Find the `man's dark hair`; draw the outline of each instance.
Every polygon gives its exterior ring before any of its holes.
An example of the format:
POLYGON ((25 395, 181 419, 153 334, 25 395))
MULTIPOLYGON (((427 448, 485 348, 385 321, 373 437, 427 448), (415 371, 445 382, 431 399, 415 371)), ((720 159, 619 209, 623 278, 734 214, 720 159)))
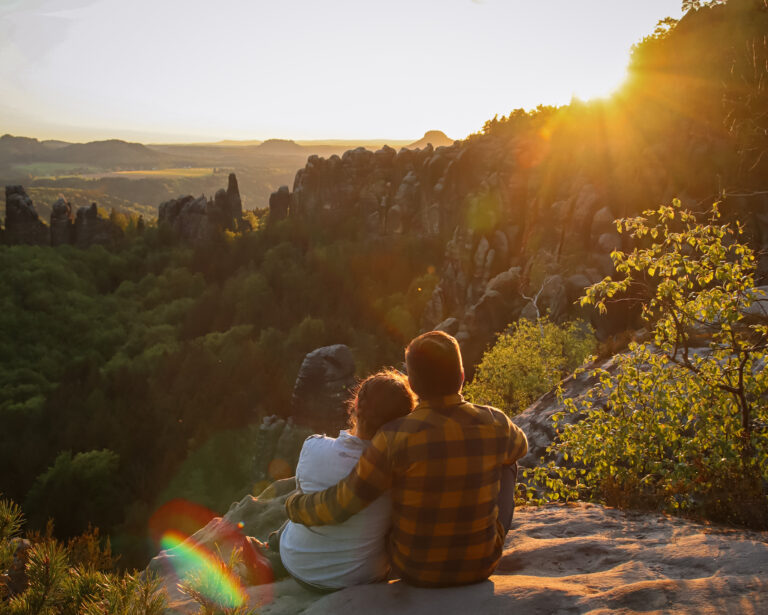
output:
POLYGON ((422 399, 426 399, 455 394, 460 391, 464 380, 464 373, 460 349, 457 340, 453 337, 441 331, 432 331, 423 334, 412 340, 405 351, 405 357, 409 382, 414 392, 422 399))

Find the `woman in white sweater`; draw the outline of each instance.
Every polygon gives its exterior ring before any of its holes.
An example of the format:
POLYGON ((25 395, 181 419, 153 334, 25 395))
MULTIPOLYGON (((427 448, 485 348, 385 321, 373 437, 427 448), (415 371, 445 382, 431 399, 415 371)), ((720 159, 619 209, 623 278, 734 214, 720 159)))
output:
MULTIPOLYGON (((274 538, 270 537, 269 550, 279 550, 281 561, 288 572, 301 583, 321 591, 330 591, 353 585, 369 583, 384 580, 390 570, 385 545, 385 538, 390 526, 391 504, 389 496, 385 494, 362 511, 341 524, 309 528, 289 521, 274 538)), ((303 445, 296 471, 297 487, 306 493, 321 491, 335 484, 350 473, 377 430, 386 423, 409 413, 415 405, 416 400, 405 376, 394 370, 383 370, 365 379, 358 387, 349 407, 350 429, 340 431, 338 438, 330 438, 324 435, 311 435, 303 445)))

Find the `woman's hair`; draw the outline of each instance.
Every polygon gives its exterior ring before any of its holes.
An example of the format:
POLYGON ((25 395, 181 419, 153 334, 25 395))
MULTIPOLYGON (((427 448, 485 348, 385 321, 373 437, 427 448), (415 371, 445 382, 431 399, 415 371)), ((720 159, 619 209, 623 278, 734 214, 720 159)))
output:
POLYGON ((395 419, 406 415, 411 412, 416 403, 416 398, 409 385, 407 377, 394 369, 385 369, 367 377, 355 387, 353 396, 348 405, 348 412, 350 419, 350 426, 357 428, 357 436, 365 439, 370 439, 382 425, 395 419))

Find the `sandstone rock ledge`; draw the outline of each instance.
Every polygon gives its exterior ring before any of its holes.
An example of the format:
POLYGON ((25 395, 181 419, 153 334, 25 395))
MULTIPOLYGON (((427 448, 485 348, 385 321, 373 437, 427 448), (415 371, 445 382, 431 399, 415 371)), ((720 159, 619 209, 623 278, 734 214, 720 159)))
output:
MULTIPOLYGON (((419 589, 400 582, 354 587, 324 597, 313 594, 289 579, 267 587, 254 587, 248 590, 255 603, 271 592, 272 600, 258 609, 265 615, 356 613, 377 614, 437 613, 447 615, 519 613, 532 614, 613 613, 768 613, 768 533, 749 532, 704 525, 653 514, 630 513, 591 504, 577 504, 518 509, 514 527, 507 539, 503 557, 494 575, 486 582, 470 586, 442 589, 419 589)), ((191 613, 195 607, 172 591, 172 612, 191 613)))

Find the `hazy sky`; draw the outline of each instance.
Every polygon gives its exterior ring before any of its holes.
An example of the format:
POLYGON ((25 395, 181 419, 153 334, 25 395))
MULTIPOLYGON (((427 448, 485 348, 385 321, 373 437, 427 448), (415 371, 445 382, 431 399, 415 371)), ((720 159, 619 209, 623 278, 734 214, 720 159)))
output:
POLYGON ((439 129, 456 139, 480 129, 485 120, 519 107, 566 103, 575 95, 585 98, 608 93, 622 81, 631 45, 653 30, 658 20, 666 16, 681 17, 679 0, 15 0, 0 0, 0 133, 75 140, 114 137, 145 141, 289 138, 370 138, 415 139, 429 129, 439 129))

